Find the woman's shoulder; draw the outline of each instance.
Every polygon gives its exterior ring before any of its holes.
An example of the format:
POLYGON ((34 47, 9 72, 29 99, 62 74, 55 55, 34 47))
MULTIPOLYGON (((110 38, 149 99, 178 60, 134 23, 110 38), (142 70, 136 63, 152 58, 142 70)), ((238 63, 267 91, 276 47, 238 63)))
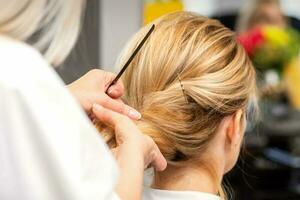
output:
POLYGON ((175 191, 165 190, 153 189, 148 187, 144 187, 143 191, 142 200, 184 200, 188 199, 199 200, 220 200, 220 198, 219 196, 207 193, 190 191, 175 191))

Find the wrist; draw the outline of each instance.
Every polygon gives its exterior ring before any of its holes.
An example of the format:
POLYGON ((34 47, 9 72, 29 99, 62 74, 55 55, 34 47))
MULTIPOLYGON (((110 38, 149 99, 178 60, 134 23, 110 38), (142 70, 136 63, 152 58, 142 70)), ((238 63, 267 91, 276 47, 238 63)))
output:
POLYGON ((120 175, 116 190, 119 195, 122 199, 129 200, 141 199, 142 185, 143 181, 144 167, 144 160, 143 155, 140 150, 134 147, 130 146, 123 146, 123 144, 116 158, 120 169, 120 175))
POLYGON ((144 157, 144 153, 142 149, 137 144, 133 143, 123 143, 119 148, 119 152, 116 156, 116 159, 119 165, 123 165, 127 163, 128 163, 129 159, 130 161, 134 161, 135 167, 137 169, 145 170, 144 169, 145 161, 144 157))

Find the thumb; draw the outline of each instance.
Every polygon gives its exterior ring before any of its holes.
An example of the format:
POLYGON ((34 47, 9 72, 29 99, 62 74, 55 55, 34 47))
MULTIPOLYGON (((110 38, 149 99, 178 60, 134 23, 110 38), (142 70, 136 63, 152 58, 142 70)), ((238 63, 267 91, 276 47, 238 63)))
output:
POLYGON ((113 85, 107 90, 107 94, 112 98, 116 99, 121 97, 124 93, 124 86, 122 82, 121 81, 117 81, 117 83, 113 85))
POLYGON ((161 171, 165 170, 167 166, 167 162, 165 158, 160 151, 156 144, 155 143, 156 148, 155 146, 153 161, 151 162, 151 166, 153 166, 156 171, 161 171))

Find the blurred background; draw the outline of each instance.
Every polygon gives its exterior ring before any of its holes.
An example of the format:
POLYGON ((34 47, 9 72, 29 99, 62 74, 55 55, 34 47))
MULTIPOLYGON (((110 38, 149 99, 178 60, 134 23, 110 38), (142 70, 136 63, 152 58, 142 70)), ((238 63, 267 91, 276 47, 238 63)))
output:
POLYGON ((233 199, 254 200, 287 200, 300 199, 300 32, 300 0, 169 0, 88 0, 82 33, 76 47, 67 61, 57 70, 67 84, 86 73, 89 69, 98 67, 110 71, 115 71, 114 63, 126 42, 139 28, 166 13, 181 10, 193 11, 212 18, 218 19, 226 26, 236 32, 237 38, 244 47, 252 60, 257 71, 260 99, 260 121, 256 122, 249 119, 245 140, 240 159, 236 167, 225 178, 226 185, 233 199))

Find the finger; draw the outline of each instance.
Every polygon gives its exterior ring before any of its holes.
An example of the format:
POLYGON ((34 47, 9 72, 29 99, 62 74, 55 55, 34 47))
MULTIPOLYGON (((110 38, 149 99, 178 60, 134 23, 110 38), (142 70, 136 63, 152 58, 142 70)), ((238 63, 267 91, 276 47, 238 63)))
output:
POLYGON ((124 93, 124 86, 122 82, 122 81, 119 80, 116 84, 113 85, 108 89, 107 94, 112 98, 120 98, 124 93))
POLYGON ((96 123, 96 119, 97 120, 95 116, 92 112, 88 114, 89 119, 94 123, 95 121, 96 123))
POLYGON ((103 123, 110 127, 115 128, 117 124, 122 123, 126 118, 120 114, 119 114, 115 112, 105 108, 98 104, 94 104, 92 109, 95 116, 103 123))
POLYGON ((151 164, 155 169, 157 171, 161 171, 165 170, 167 166, 167 162, 163 155, 162 154, 157 146, 156 145, 156 149, 155 149, 153 161, 152 160, 151 164))
POLYGON ((110 97, 105 95, 98 98, 101 99, 101 102, 99 102, 102 106, 106 108, 122 114, 127 116, 134 120, 138 120, 141 118, 141 114, 138 111, 131 107, 118 100, 110 98, 110 97))
POLYGON ((123 104, 125 103, 121 100, 123 99, 117 98, 119 99, 114 99, 118 102, 123 104))
MULTIPOLYGON (((124 86, 121 80, 118 80, 117 83, 116 83, 109 88, 108 88, 107 93, 111 98, 120 98, 124 93, 124 86)), ((106 76, 105 80, 107 81, 104 81, 108 84, 110 84, 115 79, 117 75, 113 73, 109 72, 106 72, 106 76)), ((108 85, 106 86, 108 87, 108 85)))
MULTIPOLYGON (((94 113, 101 122, 115 129, 119 129, 118 128, 117 126, 122 127, 122 128, 127 127, 128 130, 132 130, 136 127, 130 125, 134 125, 132 121, 120 114, 105 108, 100 105, 94 103, 93 107, 93 111, 94 113)), ((158 171, 162 171, 166 168, 167 164, 166 160, 161 153, 156 145, 154 147, 153 153, 153 157, 151 163, 152 166, 158 171)), ((132 132, 124 131, 123 134, 130 133, 132 132)))

